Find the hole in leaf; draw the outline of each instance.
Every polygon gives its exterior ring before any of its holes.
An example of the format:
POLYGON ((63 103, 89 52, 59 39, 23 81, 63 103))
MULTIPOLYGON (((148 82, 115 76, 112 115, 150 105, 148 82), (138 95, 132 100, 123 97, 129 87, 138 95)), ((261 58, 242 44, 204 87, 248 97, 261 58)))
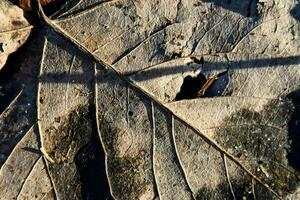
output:
POLYGON ((129 111, 128 114, 129 116, 133 116, 134 112, 133 114, 133 111, 129 111))
POLYGON ((227 70, 216 75, 212 76, 207 79, 204 74, 200 72, 196 77, 189 76, 185 77, 179 93, 178 92, 175 98, 175 101, 177 101, 185 99, 191 99, 199 97, 202 98, 207 97, 220 96, 226 87, 228 80, 227 74, 227 70), (217 80, 219 82, 216 84, 217 80))
POLYGON ((196 98, 198 93, 206 82, 207 80, 205 76, 201 73, 200 73, 195 77, 190 76, 185 77, 179 93, 176 95, 175 100, 178 101, 184 99, 191 99, 196 98))

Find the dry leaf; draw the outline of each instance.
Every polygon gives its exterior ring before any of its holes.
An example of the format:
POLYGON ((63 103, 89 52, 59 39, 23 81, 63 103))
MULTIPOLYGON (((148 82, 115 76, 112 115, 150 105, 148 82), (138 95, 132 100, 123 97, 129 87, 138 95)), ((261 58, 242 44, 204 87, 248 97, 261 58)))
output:
POLYGON ((27 22, 23 15, 23 10, 13 5, 9 2, 6 0, 4 0, 0 2, 0 17, 1 21, 0 26, 0 69, 3 67, 6 62, 8 55, 16 51, 27 39, 31 31, 32 26, 27 22))
MULTIPOLYGON (((32 195, 38 190, 49 191, 46 195, 60 199, 82 199, 84 186, 75 161, 76 157, 91 139, 94 130, 92 120, 96 120, 97 128, 105 154, 106 172, 112 197, 121 199, 299 199, 299 167, 297 163, 299 119, 300 58, 299 53, 299 21, 290 14, 295 5, 295 1, 233 1, 220 3, 216 1, 139 1, 81 1, 74 7, 50 20, 40 11, 46 23, 40 69, 37 97, 38 138, 31 141, 40 141, 38 147, 43 163, 38 156, 29 159, 38 160, 36 164, 30 161, 31 168, 38 170, 46 186, 50 179, 53 191, 49 188, 21 189, 32 195), (195 77, 201 73, 207 80, 217 74, 222 74, 206 91, 210 96, 206 98, 186 99, 175 101, 176 96, 181 90, 186 77, 195 77), (95 102, 96 118, 92 117, 90 108, 95 102), (41 165, 46 169, 47 175, 43 171, 41 165)), ((9 173, 7 167, 21 153, 15 153, 31 132, 28 131, 12 152, 0 171, 1 181, 5 182, 9 173)), ((3 183, 0 187, 8 197, 13 192, 17 198, 19 189, 7 189, 3 183)), ((27 175, 23 183, 33 183, 36 172, 31 176, 27 175)), ((14 102, 5 112, 13 114, 14 102)), ((4 114, 0 120, 8 119, 4 114)), ((10 182, 18 181, 15 176, 10 182)))

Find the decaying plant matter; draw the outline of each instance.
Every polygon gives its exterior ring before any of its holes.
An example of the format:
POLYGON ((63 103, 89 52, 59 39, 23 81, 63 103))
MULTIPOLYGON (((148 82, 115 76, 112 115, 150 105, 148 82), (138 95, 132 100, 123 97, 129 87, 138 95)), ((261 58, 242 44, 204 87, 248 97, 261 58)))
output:
MULTIPOLYGON (((0 143, 8 143, 0 173, 0 187, 5 198, 29 198, 36 195, 40 198, 55 199, 84 199, 93 193, 87 193, 84 176, 78 169, 78 159, 84 157, 82 152, 90 142, 94 132, 98 133, 105 155, 105 168, 111 197, 118 199, 299 199, 299 177, 298 153, 300 148, 298 132, 299 128, 300 48, 300 22, 291 13, 297 3, 291 0, 287 1, 274 0, 270 1, 201 1, 197 0, 141 1, 118 0, 106 1, 72 1, 51 17, 46 16, 40 3, 38 12, 41 18, 41 30, 37 53, 41 56, 33 62, 39 69, 39 74, 31 77, 36 84, 35 96, 37 120, 15 139, 16 143, 10 144, 11 138, 2 134, 6 128, 14 134, 14 130, 19 130, 24 121, 16 120, 14 129, 0 123, 0 143), (190 87, 195 91, 194 97, 183 90, 190 87), (10 176, 18 172, 18 177, 10 176)), ((8 121, 18 114, 17 107, 30 91, 24 87, 0 116, 0 122, 8 121)), ((30 112, 35 113, 34 107, 30 112)))

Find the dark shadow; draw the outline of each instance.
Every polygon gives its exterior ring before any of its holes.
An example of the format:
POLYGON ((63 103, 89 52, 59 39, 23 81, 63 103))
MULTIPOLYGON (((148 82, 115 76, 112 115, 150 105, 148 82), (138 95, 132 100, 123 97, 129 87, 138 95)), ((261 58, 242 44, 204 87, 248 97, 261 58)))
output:
POLYGON ((38 149, 27 147, 23 147, 25 148, 21 148, 22 150, 35 154, 41 155, 41 151, 38 149))
POLYGON ((82 199, 87 200, 108 200, 112 199, 109 188, 108 181, 106 176, 105 161, 105 156, 104 151, 100 142, 100 137, 99 139, 96 123, 96 114, 95 105, 90 106, 89 114, 93 120, 93 129, 92 136, 90 142, 77 153, 75 160, 76 166, 80 174, 80 176, 82 187, 81 189, 82 199))
POLYGON ((202 0, 203 2, 212 3, 216 6, 219 6, 231 11, 234 12, 238 13, 246 17, 256 18, 260 16, 258 16, 257 5, 257 0, 202 0))
MULTIPOLYGON (((227 69, 230 71, 232 70, 243 69, 259 68, 268 67, 281 67, 291 65, 299 64, 300 62, 300 55, 298 56, 293 56, 273 58, 267 58, 247 60, 241 60, 225 62, 210 62, 204 61, 204 63, 202 69, 207 72, 215 70, 219 70, 227 68, 228 64, 229 65, 231 66, 227 69)), ((151 68, 146 71, 143 71, 135 81, 142 81, 152 79, 157 77, 161 77, 166 75, 184 73, 190 71, 191 71, 190 67, 188 66, 189 64, 186 65, 178 66, 163 68, 151 68)))
POLYGON ((22 56, 24 56, 24 52, 31 46, 32 46, 32 42, 36 36, 37 32, 34 28, 31 34, 30 34, 28 39, 18 50, 14 52, 9 55, 5 64, 1 70, 0 71, 0 113, 2 113, 17 95, 21 90, 22 88, 22 82, 18 80, 17 81, 15 76, 19 73, 20 73, 20 68, 21 66, 20 61, 23 61, 22 56), (14 84, 10 84, 12 81, 16 83, 14 84), (6 87, 6 85, 10 85, 10 87, 6 87))
POLYGON ((74 2, 75 5, 75 2, 74 1, 62 0, 57 0, 55 1, 50 1, 50 3, 49 3, 45 6, 43 8, 46 15, 49 16, 53 15, 55 13, 60 10, 60 8, 66 4, 71 4, 68 2, 74 2))
POLYGON ((300 21, 300 3, 296 5, 290 12, 290 13, 296 20, 300 21))
MULTIPOLYGON (((271 67, 281 67, 291 65, 300 64, 300 55, 296 56, 292 56, 273 58, 268 58, 247 60, 243 60, 224 62, 204 62, 203 69, 208 72, 214 70, 218 70, 223 69, 230 64, 229 70, 246 69, 256 68, 271 67)), ((146 71, 142 71, 138 78, 134 80, 138 82, 151 79, 158 77, 161 77, 166 75, 184 73, 192 70, 188 65, 177 66, 164 68, 151 68, 146 71)), ((76 83, 82 83, 82 84, 86 83, 86 80, 82 74, 68 74, 69 78, 66 79, 66 73, 57 74, 59 73, 49 73, 41 76, 40 79, 41 82, 47 82, 64 83, 68 82, 66 80, 73 80, 69 84, 76 83)), ((135 73, 131 73, 127 76, 134 74, 135 73)))
POLYGON ((217 75, 216 79, 213 79, 213 81, 208 87, 207 83, 211 81, 210 77, 206 77, 205 75, 200 72, 196 77, 189 76, 185 77, 179 93, 175 96, 175 101, 177 101, 185 99, 192 99, 200 97, 201 98, 210 97, 221 96, 227 85, 229 81, 227 70, 217 75))
MULTIPOLYGON (((40 55, 30 56, 31 55, 35 55, 38 50, 38 52, 42 51, 42 46, 38 45, 43 41, 38 28, 34 28, 31 33, 27 42, 14 53, 10 55, 4 67, 0 72, 0 113, 2 114, 8 107, 16 97, 16 96, 22 89, 22 92, 16 100, 16 105, 10 107, 10 110, 1 121, 0 140, 0 167, 4 163, 15 147, 18 143, 36 122, 37 120, 37 114, 35 105, 36 99, 36 94, 38 90, 38 76, 39 70, 37 70, 40 57, 40 55)), ((38 134, 37 129, 33 129, 37 136, 38 134)))
MULTIPOLYGON (((106 176, 105 161, 105 156, 98 134, 96 123, 96 110, 94 104, 90 104, 88 116, 90 117, 89 121, 92 121, 92 131, 90 139, 88 143, 78 151, 75 157, 74 162, 80 177, 81 193, 83 200, 101 200, 112 199, 110 195, 110 191, 108 181, 106 176)), ((94 87, 94 74, 92 70, 93 65, 89 65, 86 63, 92 63, 92 59, 88 57, 81 51, 74 48, 73 44, 66 43, 64 39, 59 37, 55 37, 55 33, 53 37, 47 37, 47 40, 51 43, 55 44, 66 51, 71 53, 81 62, 82 66, 81 70, 82 74, 70 75, 68 71, 63 72, 65 73, 51 74, 47 74, 39 77, 39 81, 42 81, 54 83, 62 83, 67 84, 78 83, 86 84, 89 91, 93 91, 94 87), (86 77, 88 73, 89 77, 86 77)), ((89 93, 81 93, 78 95, 94 95, 89 93)), ((43 103, 43 99, 40 98, 38 102, 43 103)), ((37 91, 30 91, 34 94, 37 94, 37 91)), ((33 151, 33 149, 23 149, 29 151, 33 151)), ((35 69, 36 73, 40 72, 36 68, 35 69)), ((38 73, 34 76, 38 78, 38 73)), ((39 52, 43 52, 42 50, 39 52)))
POLYGON ((195 199, 197 200, 224 199, 232 200, 236 199, 240 200, 244 199, 251 200, 255 200, 255 198, 251 190, 250 183, 245 180, 233 180, 231 181, 232 187, 232 189, 234 193, 234 198, 230 190, 229 185, 227 181, 219 183, 216 187, 213 188, 209 187, 205 187, 205 186, 201 188, 197 191, 195 199), (227 194, 226 196, 224 195, 227 194))
POLYGON ((200 73, 195 77, 189 76, 185 77, 179 93, 176 95, 175 100, 177 101, 185 99, 192 99, 197 98, 197 95, 198 93, 206 82, 207 80, 205 76, 201 73, 200 73))
POLYGON ((288 131, 289 139, 291 142, 290 146, 290 150, 287 156, 289 163, 295 170, 300 171, 300 89, 299 89, 287 95, 289 96, 287 97, 292 100, 293 103, 295 108, 288 124, 288 131))
POLYGON ((239 200, 262 200, 266 199, 267 200, 276 199, 273 193, 262 185, 255 181, 253 181, 245 176, 242 176, 238 177, 234 177, 230 179, 231 187, 227 181, 222 181, 217 185, 214 187, 210 187, 205 185, 199 189, 196 193, 195 198, 197 200, 207 200, 216 199, 239 200), (232 188, 231 190, 230 187, 232 188))

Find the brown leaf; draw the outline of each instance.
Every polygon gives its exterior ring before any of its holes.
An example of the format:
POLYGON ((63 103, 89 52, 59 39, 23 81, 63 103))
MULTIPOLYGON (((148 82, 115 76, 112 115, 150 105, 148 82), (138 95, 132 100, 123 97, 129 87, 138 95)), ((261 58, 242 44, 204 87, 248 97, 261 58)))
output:
MULTIPOLYGON (((47 170, 38 170, 27 177, 23 191, 31 195, 42 188, 29 189, 38 174, 49 174, 43 182, 51 182, 57 199, 80 199, 84 188, 81 175, 75 160, 91 138, 92 133, 98 131, 105 154, 106 173, 109 181, 110 192, 115 199, 271 199, 279 198, 297 199, 300 183, 298 175, 299 169, 291 161, 298 151, 299 138, 291 133, 291 128, 298 129, 296 100, 289 97, 290 93, 300 89, 298 23, 289 13, 295 2, 291 0, 259 3, 250 0, 215 3, 219 1, 207 0, 200 4, 190 1, 168 0, 153 0, 135 1, 128 0, 112 1, 89 0, 81 1, 66 12, 62 11, 51 19, 45 16, 40 6, 40 13, 46 24, 43 36, 45 40, 40 64, 37 105, 39 144, 47 170), (208 79, 219 73, 219 79, 212 79, 214 84, 206 83, 206 93, 214 92, 211 97, 174 101, 186 77, 195 77, 200 73, 208 79), (95 103, 96 117, 91 114, 89 108, 95 103)), ((7 168, 18 156, 12 152, 2 168, 2 179, 12 174, 7 168)), ((5 195, 18 193, 14 189, 9 190, 2 184, 5 195)), ((38 161, 34 169, 41 169, 42 163, 38 161)), ((18 176, 9 182, 18 182, 18 176)), ((22 173, 22 180, 27 176, 22 173)), ((8 119, 3 115, 3 121, 8 119)))

